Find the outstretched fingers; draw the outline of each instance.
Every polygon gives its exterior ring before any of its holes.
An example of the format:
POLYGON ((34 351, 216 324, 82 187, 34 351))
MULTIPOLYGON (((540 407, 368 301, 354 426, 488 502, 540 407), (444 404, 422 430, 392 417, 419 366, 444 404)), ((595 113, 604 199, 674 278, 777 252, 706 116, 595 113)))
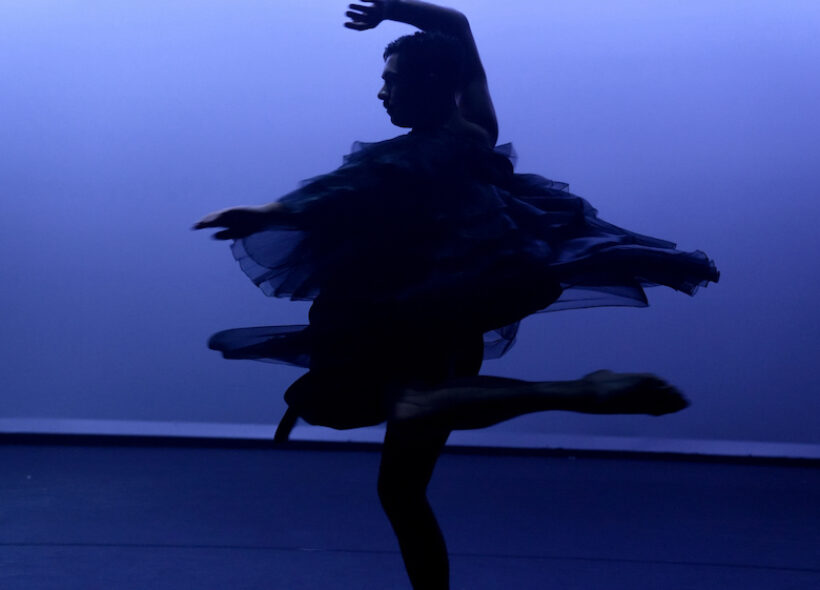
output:
POLYGON ((367 3, 370 5, 366 6, 359 4, 349 4, 348 7, 351 11, 356 11, 367 14, 372 12, 372 11, 381 9, 383 4, 382 0, 359 0, 367 3))
POLYGON ((344 23, 345 28, 361 31, 375 28, 384 18, 384 3, 380 0, 360 0, 370 5, 352 4, 348 6, 349 10, 344 15, 351 20, 344 23))
POLYGON ((214 227, 219 227, 223 225, 218 221, 218 214, 210 214, 195 223, 192 227, 192 229, 197 230, 209 228, 214 227))
POLYGON ((269 221, 267 213, 262 209, 254 207, 237 207, 212 213, 204 217, 193 226, 194 230, 209 228, 226 228, 215 233, 212 237, 218 240, 240 239, 264 228, 269 221))
POLYGON ((359 31, 362 31, 374 28, 373 26, 360 23, 351 22, 347 22, 343 24, 346 28, 359 31))
POLYGON ((213 212, 207 215, 193 225, 192 229, 196 230, 215 227, 227 227, 231 225, 232 209, 213 212))
POLYGON ((243 232, 232 229, 226 229, 218 232, 214 233, 211 237, 216 240, 235 240, 240 239, 247 236, 249 234, 247 232, 243 232))

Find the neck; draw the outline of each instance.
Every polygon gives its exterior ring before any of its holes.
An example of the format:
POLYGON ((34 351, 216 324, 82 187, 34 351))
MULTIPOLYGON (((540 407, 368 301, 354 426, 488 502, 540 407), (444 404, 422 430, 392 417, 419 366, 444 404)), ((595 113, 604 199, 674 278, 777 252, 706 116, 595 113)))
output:
POLYGON ((492 141, 486 131, 481 127, 465 119, 457 109, 453 109, 448 116, 440 120, 434 124, 426 125, 417 125, 412 128, 412 132, 417 133, 432 133, 444 131, 457 136, 475 141, 493 147, 492 141))
POLYGON ((431 110, 425 118, 413 125, 412 130, 415 132, 427 132, 436 131, 442 129, 453 129, 457 124, 457 120, 461 118, 457 109, 454 104, 452 108, 441 109, 435 110, 431 110))

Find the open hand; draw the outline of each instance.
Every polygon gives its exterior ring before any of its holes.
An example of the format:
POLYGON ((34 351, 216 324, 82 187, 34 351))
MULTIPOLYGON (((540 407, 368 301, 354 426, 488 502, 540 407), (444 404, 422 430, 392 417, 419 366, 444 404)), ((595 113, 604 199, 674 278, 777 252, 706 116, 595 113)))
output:
POLYGON ((206 216, 196 223, 192 229, 196 230, 214 227, 223 227, 227 229, 216 232, 212 237, 218 240, 240 239, 261 230, 270 223, 270 213, 259 207, 237 207, 215 212, 206 216))
POLYGON ((360 0, 368 5, 354 4, 349 4, 349 10, 344 14, 351 20, 343 25, 352 30, 362 31, 374 28, 386 18, 385 14, 387 5, 392 0, 360 0))

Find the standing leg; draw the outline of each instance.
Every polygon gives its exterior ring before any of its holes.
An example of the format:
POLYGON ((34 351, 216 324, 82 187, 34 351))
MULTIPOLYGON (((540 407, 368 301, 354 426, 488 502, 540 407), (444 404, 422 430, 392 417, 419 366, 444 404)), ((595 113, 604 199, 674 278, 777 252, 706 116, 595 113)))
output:
POLYGON ((411 422, 388 423, 382 454, 378 482, 378 492, 381 503, 397 537, 407 572, 414 590, 447 590, 449 586, 449 562, 444 538, 426 496, 426 491, 436 462, 449 435, 449 430, 431 429, 428 425, 411 422))

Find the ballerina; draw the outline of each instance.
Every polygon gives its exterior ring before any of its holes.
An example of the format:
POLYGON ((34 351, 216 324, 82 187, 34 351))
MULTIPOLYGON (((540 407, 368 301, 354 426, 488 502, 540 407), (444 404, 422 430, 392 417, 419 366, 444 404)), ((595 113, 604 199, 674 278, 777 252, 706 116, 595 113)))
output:
POLYGON ((297 419, 334 428, 353 428, 387 422, 378 480, 379 497, 396 535, 413 589, 448 589, 449 567, 445 542, 425 493, 435 465, 451 430, 482 428, 531 412, 557 410, 604 414, 663 414, 679 411, 689 405, 678 390, 653 374, 598 371, 574 381, 534 382, 479 375, 483 359, 501 357, 513 343, 519 320, 537 311, 606 305, 647 305, 643 287, 659 283, 693 295, 697 287, 719 278, 714 265, 702 252, 680 252, 672 243, 632 232, 601 221, 587 201, 568 192, 566 185, 535 175, 513 173, 510 148, 497 145, 498 127, 486 77, 466 16, 454 10, 412 0, 366 0, 349 6, 345 27, 360 32, 389 19, 422 29, 391 43, 384 52, 383 85, 378 95, 394 125, 412 130, 392 140, 356 146, 339 169, 314 179, 275 202, 256 207, 237 207, 213 213, 200 220, 193 229, 220 228, 213 237, 233 241, 232 252, 246 274, 268 295, 312 301, 309 325, 233 329, 214 334, 208 345, 227 357, 289 363, 310 369, 284 393, 289 408, 277 431, 276 441, 284 441, 297 419))

